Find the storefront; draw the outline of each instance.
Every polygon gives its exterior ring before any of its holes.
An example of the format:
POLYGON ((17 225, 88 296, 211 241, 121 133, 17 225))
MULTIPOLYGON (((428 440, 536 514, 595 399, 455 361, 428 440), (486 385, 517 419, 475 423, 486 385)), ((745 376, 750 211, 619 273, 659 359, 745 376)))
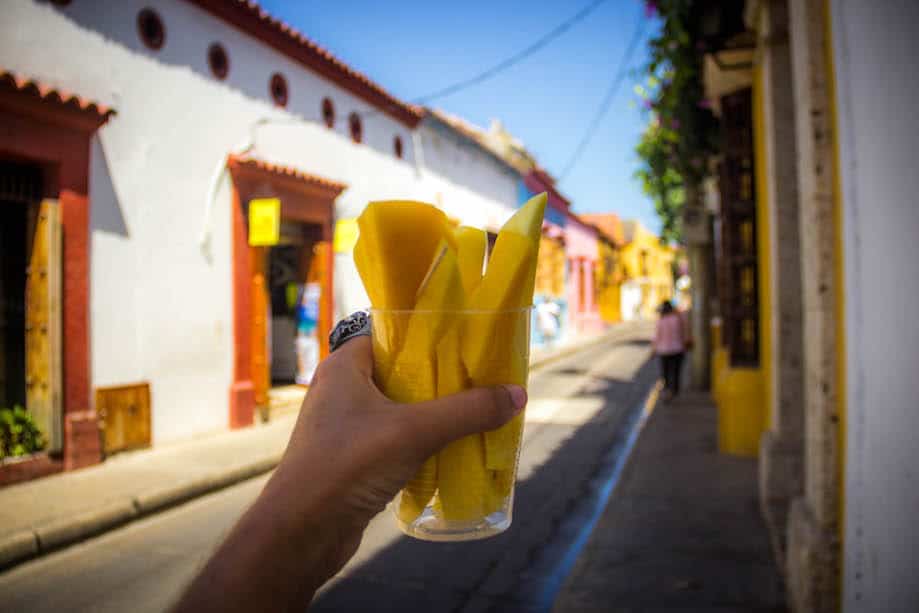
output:
POLYGON ((333 256, 332 251, 334 204, 345 185, 310 175, 297 170, 258 159, 230 156, 228 163, 234 186, 232 202, 233 311, 234 343, 233 381, 230 392, 230 427, 237 428, 252 424, 256 408, 267 407, 271 384, 307 384, 317 363, 328 352, 327 337, 319 331, 331 329, 333 302, 333 256), (254 206, 267 206, 267 217, 276 216, 274 238, 256 237, 253 223, 258 223, 254 206))
POLYGON ((0 408, 25 407, 47 441, 44 451, 26 460, 0 465, 0 485, 58 471, 81 467, 100 461, 100 443, 97 418, 90 401, 89 290, 89 189, 90 144, 94 133, 115 111, 79 97, 8 72, 0 72, 0 130, 5 134, 0 149, 0 253, 2 260, 0 283, 0 408))

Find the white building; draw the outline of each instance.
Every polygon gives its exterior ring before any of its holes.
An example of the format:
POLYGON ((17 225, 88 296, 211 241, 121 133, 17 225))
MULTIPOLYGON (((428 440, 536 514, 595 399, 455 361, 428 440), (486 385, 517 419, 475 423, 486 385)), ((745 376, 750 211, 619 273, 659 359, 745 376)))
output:
MULTIPOLYGON (((7 5, 0 27, 0 125, 12 138, 1 147, 0 168, 7 175, 38 176, 33 200, 18 204, 9 221, 25 235, 28 215, 48 207, 63 220, 63 256, 51 254, 51 265, 63 278, 57 304, 48 308, 63 330, 46 338, 51 358, 43 368, 53 392, 41 418, 56 435, 54 446, 64 452, 63 466, 73 467, 98 461, 97 412, 102 413, 107 446, 114 448, 167 441, 253 422, 253 409, 270 386, 272 353, 279 353, 279 333, 291 335, 288 356, 275 355, 276 367, 292 355, 292 329, 277 326, 290 309, 287 281, 314 281, 321 290, 317 338, 320 343, 334 319, 367 304, 349 253, 348 224, 371 199, 410 198, 437 202, 459 222, 497 228, 516 206, 516 182, 505 167, 433 126, 414 132, 425 112, 399 100, 285 24, 244 0, 125 0, 114 3, 17 1, 7 5), (247 211, 251 198, 281 199, 281 241, 277 247, 249 247, 247 211), (338 249, 331 248, 336 219, 342 222, 338 249)), ((19 398, 39 407, 36 393, 3 383, 0 405, 19 398)), ((22 287, 24 271, 3 282, 22 287)))

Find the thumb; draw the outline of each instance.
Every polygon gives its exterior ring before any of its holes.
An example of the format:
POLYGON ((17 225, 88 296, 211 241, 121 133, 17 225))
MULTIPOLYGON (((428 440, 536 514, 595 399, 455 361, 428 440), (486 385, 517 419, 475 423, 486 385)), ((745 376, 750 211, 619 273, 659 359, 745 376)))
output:
POLYGON ((467 435, 495 429, 507 422, 523 410, 527 402, 527 392, 523 387, 516 385, 502 385, 486 388, 477 388, 437 399, 409 405, 410 420, 417 429, 432 452, 455 440, 467 435))

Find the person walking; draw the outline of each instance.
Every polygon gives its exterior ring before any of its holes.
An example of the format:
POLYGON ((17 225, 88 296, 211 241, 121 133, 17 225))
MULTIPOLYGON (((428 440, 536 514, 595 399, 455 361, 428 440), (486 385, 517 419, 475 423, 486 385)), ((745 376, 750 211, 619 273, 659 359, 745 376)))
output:
POLYGON ((678 395, 680 386, 680 375, 684 354, 691 345, 691 339, 688 333, 688 327, 681 313, 675 310, 671 302, 665 300, 660 307, 660 316, 657 322, 653 344, 654 353, 660 358, 661 371, 664 379, 664 398, 668 400, 678 395))

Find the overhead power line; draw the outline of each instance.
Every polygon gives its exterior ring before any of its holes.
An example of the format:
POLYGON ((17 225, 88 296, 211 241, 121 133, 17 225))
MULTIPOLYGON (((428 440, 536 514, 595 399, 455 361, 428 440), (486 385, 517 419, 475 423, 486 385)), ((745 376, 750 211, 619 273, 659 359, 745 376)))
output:
POLYGON ((572 155, 559 176, 560 183, 572 169, 586 149, 596 131, 597 127, 607 112, 617 92, 626 76, 631 72, 631 68, 625 68, 630 64, 633 53, 644 32, 645 17, 640 11, 632 37, 622 57, 617 71, 608 89, 597 110, 572 155))
POLYGON ((585 18, 607 0, 594 0, 591 4, 587 5, 571 17, 557 26, 527 47, 474 76, 447 86, 428 94, 412 99, 415 104, 425 104, 436 99, 442 98, 483 82, 510 68, 545 47, 568 30, 575 24, 585 18))

